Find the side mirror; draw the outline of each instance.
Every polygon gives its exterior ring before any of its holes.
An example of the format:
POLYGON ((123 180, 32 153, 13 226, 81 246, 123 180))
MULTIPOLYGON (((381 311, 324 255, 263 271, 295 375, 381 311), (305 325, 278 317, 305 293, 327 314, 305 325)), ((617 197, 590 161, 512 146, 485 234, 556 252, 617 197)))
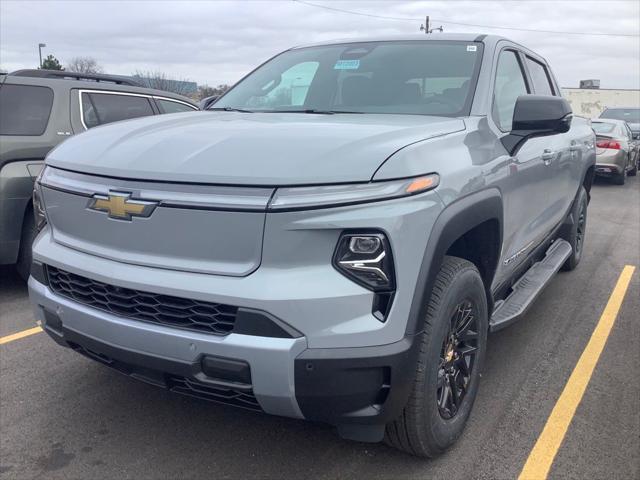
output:
POLYGON ((515 106, 512 125, 512 131, 501 139, 504 146, 511 155, 515 155, 522 144, 529 138, 558 134, 568 132, 570 128, 572 117, 572 111, 570 105, 564 98, 552 96, 524 95, 518 97, 515 106))
POLYGON ((200 111, 201 110, 205 110, 216 101, 219 97, 219 95, 215 95, 213 96, 207 97, 201 100, 199 104, 200 111))

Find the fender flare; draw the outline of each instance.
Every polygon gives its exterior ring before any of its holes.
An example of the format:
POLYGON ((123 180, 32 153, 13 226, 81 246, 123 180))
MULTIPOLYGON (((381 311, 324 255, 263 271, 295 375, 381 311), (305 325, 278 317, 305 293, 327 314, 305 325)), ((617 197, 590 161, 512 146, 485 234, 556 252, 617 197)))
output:
MULTIPOLYGON (((501 251, 503 235, 503 203, 500 191, 496 188, 490 188, 467 196, 448 205, 439 215, 430 233, 426 249, 423 256, 420 270, 416 284, 406 329, 406 334, 410 335, 422 332, 422 321, 425 317, 432 290, 446 252, 455 241, 467 232, 488 220, 497 220, 499 225, 499 252, 501 251)), ((486 285, 487 292, 490 292, 490 285, 486 285)))

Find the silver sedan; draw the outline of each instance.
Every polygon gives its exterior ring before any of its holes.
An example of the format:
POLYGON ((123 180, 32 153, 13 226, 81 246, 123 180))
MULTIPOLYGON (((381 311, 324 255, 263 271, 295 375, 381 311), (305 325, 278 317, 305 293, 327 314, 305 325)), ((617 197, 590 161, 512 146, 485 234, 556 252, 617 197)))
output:
POLYGON ((625 183, 626 175, 635 176, 638 168, 638 147, 626 122, 621 120, 607 119, 594 119, 591 126, 596 134, 596 174, 609 177, 617 184, 621 185, 625 183))

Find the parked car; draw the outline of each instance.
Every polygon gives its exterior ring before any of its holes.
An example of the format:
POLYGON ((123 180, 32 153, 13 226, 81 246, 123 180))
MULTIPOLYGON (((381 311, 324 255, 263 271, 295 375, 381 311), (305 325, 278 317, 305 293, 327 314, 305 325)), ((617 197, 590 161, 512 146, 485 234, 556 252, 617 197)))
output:
POLYGON ((31 244, 34 236, 33 219, 34 215, 31 202, 34 180, 42 167, 45 156, 54 147, 68 137, 99 125, 121 120, 162 113, 191 111, 198 108, 190 99, 167 92, 139 87, 136 82, 125 77, 42 70, 22 70, 0 76, 0 265, 17 264, 18 271, 24 278, 28 277, 31 260, 31 244))
POLYGON ((545 59, 505 37, 444 33, 434 36, 336 41, 289 49, 256 69, 199 115, 140 119, 96 129, 68 141, 50 153, 34 191, 38 228, 29 290, 36 317, 56 342, 120 371, 173 391, 262 412, 331 423, 345 439, 382 441, 415 455, 434 456, 446 450, 461 434, 477 394, 488 334, 519 320, 558 270, 576 268, 583 254, 588 202, 595 164, 595 136, 587 120, 573 116, 545 59))
POLYGON ((633 140, 631 131, 627 123, 623 120, 605 119, 592 120, 592 127, 596 135, 596 174, 612 178, 616 184, 623 185, 627 175, 636 176, 640 160, 638 144, 633 140))
POLYGON ((636 140, 640 139, 640 107, 626 107, 624 108, 607 108, 600 114, 599 118, 604 119, 612 119, 626 121, 633 134, 633 138, 636 140))

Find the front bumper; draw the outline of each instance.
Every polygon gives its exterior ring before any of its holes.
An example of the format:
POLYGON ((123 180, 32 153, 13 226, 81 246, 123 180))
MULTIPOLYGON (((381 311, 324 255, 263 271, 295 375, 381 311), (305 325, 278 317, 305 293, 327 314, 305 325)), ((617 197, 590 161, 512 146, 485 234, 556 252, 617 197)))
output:
POLYGON ((325 422, 336 425, 342 437, 366 441, 378 441, 382 439, 385 424, 396 417, 405 405, 411 388, 418 343, 412 335, 392 344, 372 347, 321 349, 307 348, 307 338, 277 338, 231 333, 225 337, 188 331, 131 320, 83 305, 53 292, 46 284, 32 276, 29 281, 29 293, 36 317, 46 331, 57 343, 137 379, 175 392, 270 414, 325 422))
POLYGON ((196 381, 200 378, 198 367, 203 357, 208 355, 244 361, 250 365, 252 392, 261 408, 271 414, 302 418, 302 414, 295 400, 293 359, 306 348, 306 340, 302 338, 273 338, 236 334, 219 336, 181 330, 134 321, 94 309, 55 294, 45 285, 31 277, 29 281, 29 293, 36 317, 42 324, 44 329, 59 343, 68 346, 78 345, 87 350, 133 367, 132 375, 158 384, 165 374, 181 374, 196 381), (140 369, 155 370, 145 376, 140 369))

